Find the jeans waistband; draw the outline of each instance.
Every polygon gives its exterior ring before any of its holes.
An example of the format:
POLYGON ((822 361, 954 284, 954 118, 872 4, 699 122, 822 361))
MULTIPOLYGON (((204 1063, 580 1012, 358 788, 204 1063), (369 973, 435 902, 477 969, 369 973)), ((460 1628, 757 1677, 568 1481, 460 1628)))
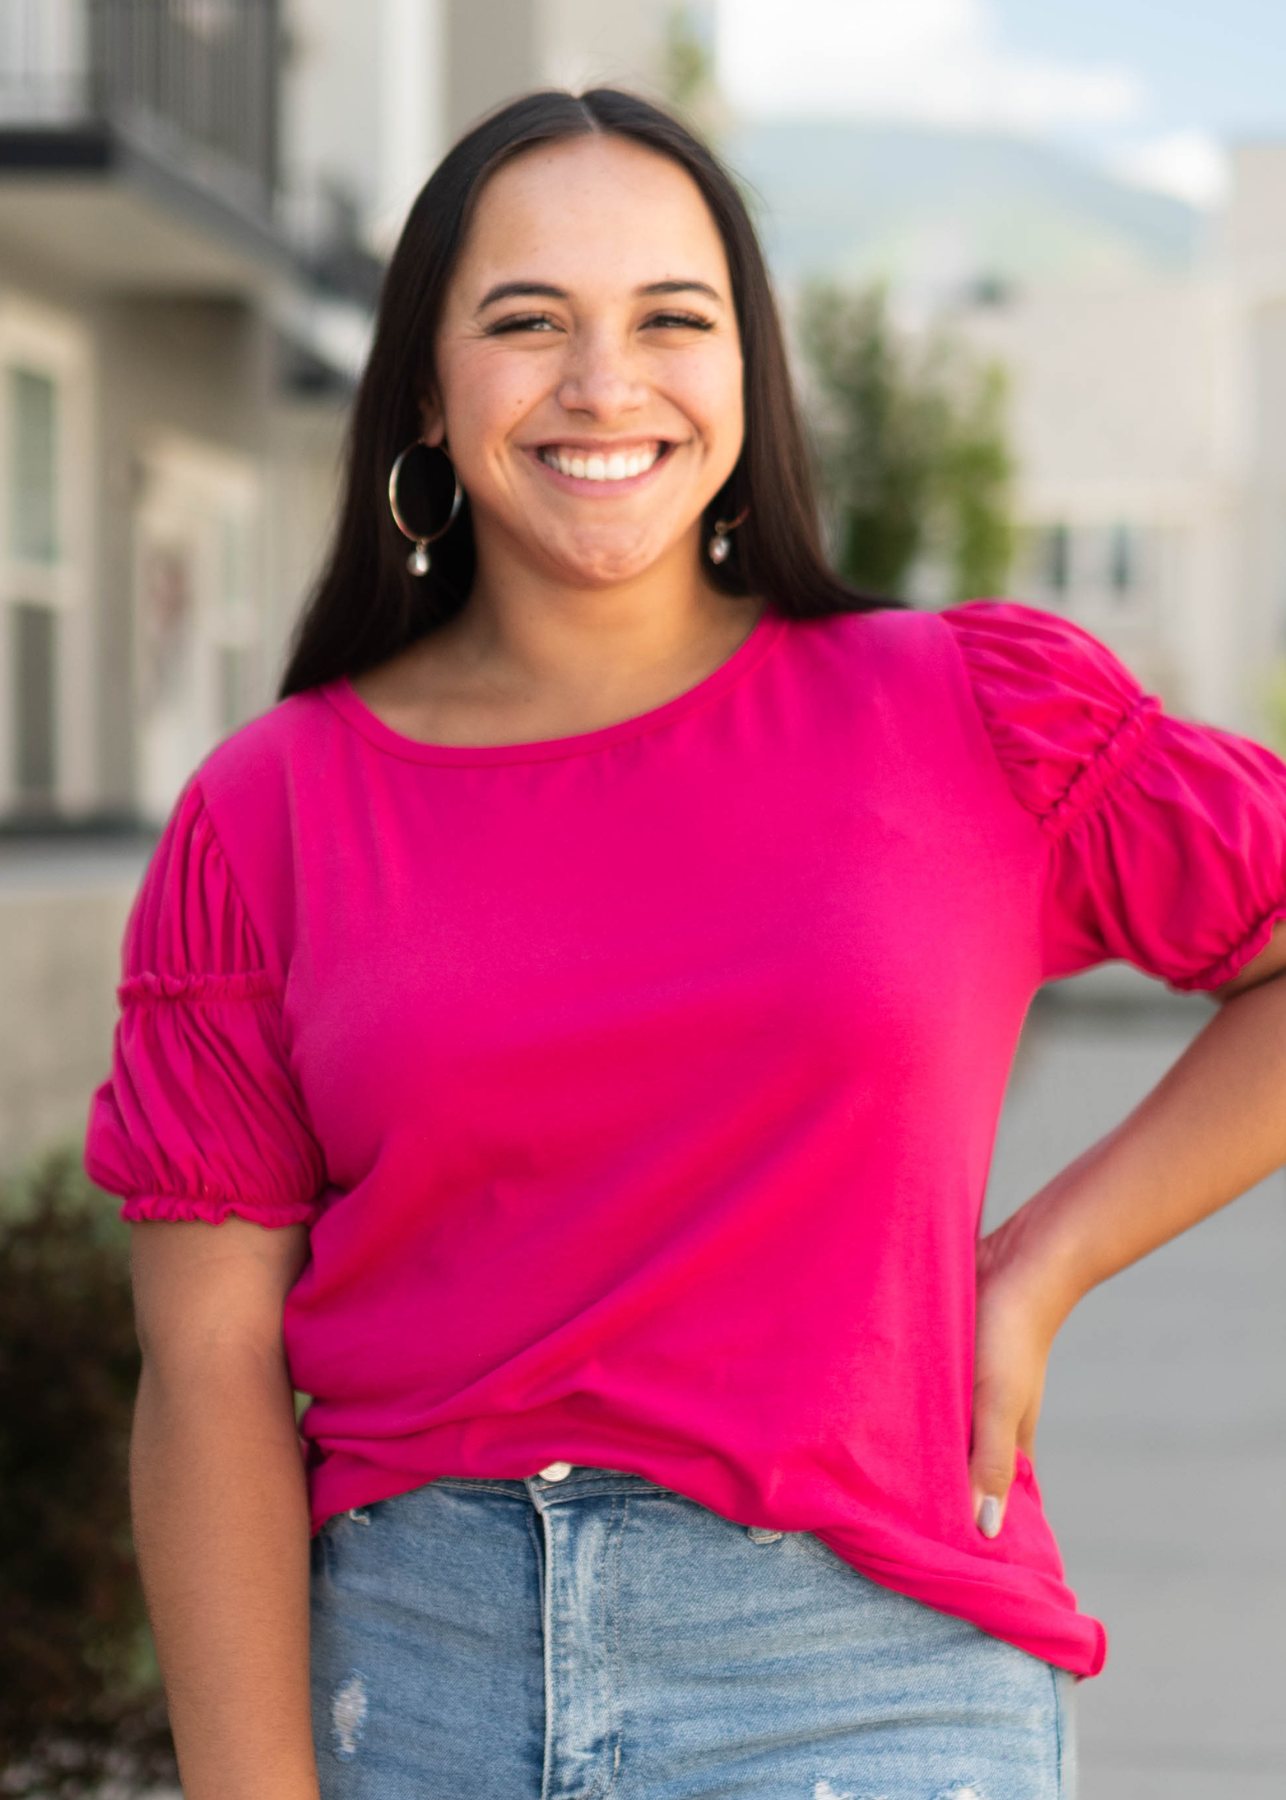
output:
POLYGON ((461 1492, 491 1493, 534 1504, 539 1508, 567 1500, 608 1494, 667 1495, 673 1492, 646 1478, 628 1471, 573 1465, 568 1474, 560 1479, 537 1474, 517 1479, 445 1476, 435 1478, 433 1486, 461 1492))

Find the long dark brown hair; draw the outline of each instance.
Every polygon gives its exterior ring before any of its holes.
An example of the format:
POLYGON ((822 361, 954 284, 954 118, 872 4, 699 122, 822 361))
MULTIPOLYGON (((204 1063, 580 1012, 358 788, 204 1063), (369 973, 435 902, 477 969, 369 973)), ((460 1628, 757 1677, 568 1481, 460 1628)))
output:
POLYGON ((397 454, 421 434, 420 401, 434 386, 433 345, 447 290, 480 189, 501 164, 536 146, 603 132, 626 138, 674 161, 692 178, 709 208, 725 249, 743 354, 745 430, 742 453, 727 483, 709 506, 706 522, 748 514, 732 538, 733 552, 709 577, 727 592, 759 595, 779 613, 801 618, 872 609, 893 603, 854 592, 828 568, 822 552, 807 455, 765 262, 748 212, 730 176, 709 149, 673 117, 635 95, 602 87, 579 96, 557 91, 534 92, 503 107, 467 132, 443 159, 413 204, 385 276, 371 354, 356 395, 348 443, 346 486, 338 526, 324 571, 300 622, 280 691, 283 697, 380 664, 462 608, 474 577, 475 551, 467 507, 432 552, 432 572, 417 578, 406 567, 407 548, 386 503, 389 474, 397 454))

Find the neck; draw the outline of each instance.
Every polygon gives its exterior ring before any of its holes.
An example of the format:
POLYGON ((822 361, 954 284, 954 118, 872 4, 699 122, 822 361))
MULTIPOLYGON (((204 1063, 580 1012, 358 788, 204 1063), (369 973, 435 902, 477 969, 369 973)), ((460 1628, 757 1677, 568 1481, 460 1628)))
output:
POLYGON ((581 679, 601 684, 682 660, 741 627, 759 610, 752 602, 724 594, 707 579, 700 561, 700 525, 640 575, 613 582, 573 584, 515 562, 503 545, 480 543, 477 574, 469 602, 452 629, 457 649, 536 684, 579 685, 581 679))
POLYGON ((452 622, 355 681, 356 692, 394 729, 424 741, 463 745, 504 744, 562 737, 596 729, 650 710, 694 686, 727 659, 750 632, 761 608, 755 599, 725 596, 703 575, 697 532, 638 578, 579 586, 538 574, 480 543, 478 576, 467 606, 452 622))

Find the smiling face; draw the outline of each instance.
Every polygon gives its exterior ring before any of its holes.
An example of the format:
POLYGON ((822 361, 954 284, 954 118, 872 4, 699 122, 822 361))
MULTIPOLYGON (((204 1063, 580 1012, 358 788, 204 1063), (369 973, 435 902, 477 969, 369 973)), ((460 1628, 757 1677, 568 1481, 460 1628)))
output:
POLYGON ((701 515, 734 470, 743 436, 742 359, 726 259, 718 230, 692 178, 669 159, 618 136, 586 136, 528 152, 498 170, 483 190, 450 286, 435 346, 436 394, 424 404, 425 435, 431 443, 444 438, 470 502, 483 582, 516 565, 570 586, 605 586, 629 581, 655 568, 697 576, 701 515))

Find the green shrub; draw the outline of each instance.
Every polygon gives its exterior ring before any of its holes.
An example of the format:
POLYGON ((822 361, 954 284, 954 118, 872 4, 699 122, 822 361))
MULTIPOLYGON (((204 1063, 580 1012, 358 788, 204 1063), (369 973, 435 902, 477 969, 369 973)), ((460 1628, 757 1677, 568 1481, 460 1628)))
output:
POLYGON ((27 1180, 0 1192, 0 1772, 0 1791, 73 1796, 110 1774, 137 1780, 173 1779, 172 1755, 131 1546, 127 1488, 128 1435, 138 1367, 129 1284, 127 1230, 115 1219, 113 1206, 85 1180, 70 1152, 51 1157, 27 1180))
POLYGON ((1005 375, 998 366, 977 361, 963 345, 939 334, 919 342, 897 330, 882 286, 853 292, 834 286, 814 286, 804 294, 799 319, 800 338, 813 388, 820 488, 828 510, 836 566, 845 579, 868 591, 904 598, 918 564, 936 564, 946 577, 946 597, 954 601, 1001 594, 1005 588, 1013 553, 1012 497, 1013 459, 1005 437, 1005 375))

